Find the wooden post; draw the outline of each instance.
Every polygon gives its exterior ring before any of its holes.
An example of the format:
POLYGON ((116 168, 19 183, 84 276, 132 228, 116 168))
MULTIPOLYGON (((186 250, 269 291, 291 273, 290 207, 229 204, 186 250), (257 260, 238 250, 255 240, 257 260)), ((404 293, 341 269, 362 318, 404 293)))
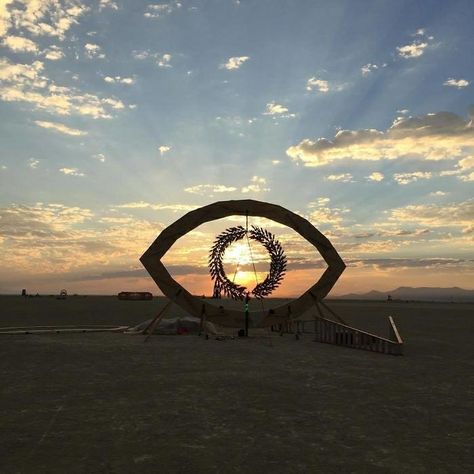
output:
POLYGON ((143 334, 146 334, 148 330, 148 334, 144 341, 145 343, 151 335, 152 335, 155 328, 167 312, 173 303, 173 301, 169 300, 167 304, 164 307, 145 329, 144 328, 143 334))
POLYGON ((205 305, 203 304, 202 306, 200 322, 200 326, 198 335, 201 336, 205 323, 206 316, 205 305))

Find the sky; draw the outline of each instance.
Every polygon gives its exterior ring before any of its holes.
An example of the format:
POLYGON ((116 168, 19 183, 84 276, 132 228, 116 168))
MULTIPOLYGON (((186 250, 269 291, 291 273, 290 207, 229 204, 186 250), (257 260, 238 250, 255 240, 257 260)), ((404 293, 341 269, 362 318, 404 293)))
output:
MULTIPOLYGON (((159 291, 138 260, 160 231, 191 210, 216 201, 235 199, 254 199, 278 204, 305 217, 329 239, 348 266, 330 295, 392 289, 401 286, 474 287, 474 54, 473 1, 293 0, 185 0, 162 3, 133 0, 0 0, 0 293, 19 293, 23 287, 31 293, 56 293, 63 287, 71 293, 112 294, 125 290, 159 291)), ((203 225, 178 241, 163 259, 173 277, 195 295, 213 293, 207 266, 208 251, 217 235, 231 225, 246 225, 240 216, 203 225)), ((273 296, 298 296, 317 280, 325 266, 316 250, 291 229, 254 217, 249 223, 267 228, 281 243, 289 261, 284 283, 273 296)), ((251 289, 256 283, 242 241, 227 250, 226 272, 251 289)), ((260 282, 268 272, 268 255, 257 243, 252 253, 260 282)))

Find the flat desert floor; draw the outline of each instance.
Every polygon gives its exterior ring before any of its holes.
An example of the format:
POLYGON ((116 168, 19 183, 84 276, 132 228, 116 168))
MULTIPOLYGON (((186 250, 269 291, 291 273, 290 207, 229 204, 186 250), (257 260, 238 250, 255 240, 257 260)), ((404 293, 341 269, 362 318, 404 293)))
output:
MULTIPOLYGON (((404 356, 390 356, 313 342, 309 333, 298 340, 290 335, 219 341, 191 336, 153 336, 145 344, 143 336, 108 333, 20 335, 0 335, 0 473, 397 473, 472 473, 474 375, 474 304, 357 302, 328 300, 328 304, 354 326, 387 336, 387 316, 393 315, 405 343, 404 356)), ((155 315, 166 301, 158 298, 150 302, 119 301, 113 297, 25 298, 0 296, 0 326, 22 326, 91 324, 134 325, 155 315)), ((173 307, 172 316, 180 313, 179 308, 173 307)))

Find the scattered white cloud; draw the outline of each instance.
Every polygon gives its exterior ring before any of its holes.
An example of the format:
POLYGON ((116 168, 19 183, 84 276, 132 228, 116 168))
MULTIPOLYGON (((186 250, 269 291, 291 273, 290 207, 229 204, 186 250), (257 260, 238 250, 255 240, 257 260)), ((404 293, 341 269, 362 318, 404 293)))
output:
POLYGON ((368 75, 372 72, 381 68, 383 68, 387 67, 387 63, 384 63, 380 65, 369 63, 368 63, 361 67, 361 72, 363 76, 367 76, 368 75))
POLYGON ((474 155, 470 155, 463 158, 457 163, 455 169, 441 171, 439 174, 441 177, 448 176, 455 176, 462 181, 468 182, 473 180, 474 172, 470 170, 474 169, 474 155))
POLYGON ((373 129, 355 130, 339 130, 332 140, 325 138, 319 138, 315 140, 305 139, 298 144, 287 149, 287 153, 293 160, 302 162, 307 166, 321 166, 339 159, 349 158, 355 160, 368 160, 395 159, 406 156, 418 157, 426 160, 459 159, 463 158, 474 150, 474 127, 472 118, 474 114, 474 107, 469 112, 471 116, 466 120, 456 114, 448 112, 431 113, 420 117, 399 117, 387 131, 380 131, 373 129))
POLYGON ((85 174, 81 172, 76 168, 63 168, 59 169, 60 172, 66 175, 81 177, 84 177, 85 175, 85 174))
POLYGON ((140 60, 144 60, 148 58, 152 55, 149 50, 145 50, 141 51, 137 50, 135 50, 132 52, 132 56, 136 59, 140 60))
POLYGON ((321 197, 314 201, 309 203, 308 206, 309 211, 308 218, 312 222, 317 226, 321 224, 330 224, 340 226, 344 219, 344 214, 349 213, 351 209, 345 208, 339 208, 330 206, 330 198, 325 197, 321 197))
POLYGON ((1 269, 3 279, 8 274, 20 270, 30 275, 35 274, 34 279, 39 283, 38 273, 48 274, 62 281, 73 278, 86 268, 90 271, 106 266, 110 269, 118 264, 127 269, 136 264, 136 258, 164 226, 155 220, 139 219, 129 215, 124 216, 117 211, 92 211, 86 208, 72 207, 57 203, 37 203, 28 205, 13 204, 0 209, 0 235, 6 237, 2 245, 3 253, 1 269))
POLYGON ((162 145, 158 147, 159 152, 162 157, 168 152, 171 150, 171 146, 163 145, 162 145))
POLYGON ((65 35, 72 26, 78 23, 79 17, 89 11, 89 7, 75 0, 65 0, 61 2, 54 0, 19 0, 15 1, 7 0, 3 0, 0 4, 0 36, 5 36, 11 28, 28 32, 36 36, 45 36, 56 37, 61 40, 65 40, 65 35))
POLYGON ((470 182, 474 181, 474 172, 471 172, 465 175, 459 175, 458 178, 462 181, 466 182, 470 182))
POLYGON ((8 36, 3 39, 1 44, 15 52, 38 53, 38 47, 36 43, 30 39, 18 36, 8 36))
POLYGON ((384 175, 380 172, 374 172, 367 176, 367 179, 370 181, 380 182, 384 179, 384 175))
POLYGON ((43 128, 50 129, 67 135, 76 136, 80 136, 87 135, 87 132, 85 131, 69 127, 63 124, 54 122, 44 121, 35 121, 35 124, 43 128))
POLYGON ((24 64, 14 63, 5 58, 0 58, 0 99, 9 102, 21 102, 30 103, 36 108, 60 115, 67 115, 76 114, 90 116, 94 118, 112 118, 111 110, 123 109, 124 105, 119 99, 111 98, 102 98, 90 93, 83 93, 76 88, 57 85, 43 74, 44 66, 43 62, 37 60, 30 64, 24 64))
POLYGON ((455 87, 459 89, 465 88, 466 87, 470 85, 470 81, 463 79, 458 79, 450 78, 444 82, 443 85, 451 87, 455 87))
POLYGON ((274 102, 267 103, 266 110, 263 115, 268 115, 283 114, 288 112, 288 108, 282 105, 278 104, 274 102))
POLYGON ((420 57, 424 53, 426 48, 428 47, 428 42, 415 41, 411 43, 397 48, 398 53, 400 57, 407 58, 413 58, 420 57))
POLYGON ((86 43, 84 46, 85 54, 87 57, 92 59, 95 58, 101 59, 105 58, 105 53, 103 53, 101 46, 91 43, 86 43))
POLYGON ((468 156, 462 159, 458 162, 458 166, 461 170, 462 171, 470 170, 470 169, 474 168, 474 155, 470 155, 472 156, 468 156))
POLYGON ((147 11, 143 14, 147 18, 160 18, 170 14, 177 9, 181 8, 182 4, 177 1, 173 2, 157 4, 151 4, 147 6, 147 11))
POLYGON ((93 157, 94 158, 101 162, 105 162, 106 160, 106 158, 104 154, 100 153, 96 154, 94 154, 93 157))
POLYGON ((250 59, 248 56, 242 56, 238 57, 232 57, 228 58, 227 62, 222 64, 218 67, 222 68, 220 69, 224 68, 228 70, 235 70, 240 68, 244 63, 250 59))
POLYGON ((28 166, 33 169, 36 169, 39 165, 40 161, 34 158, 30 158, 28 161, 28 166))
POLYGON ((112 207, 122 209, 150 209, 159 211, 166 210, 177 212, 184 212, 192 210, 197 208, 198 206, 193 205, 181 204, 155 204, 142 201, 136 202, 131 202, 118 205, 112 207))
POLYGON ((270 162, 274 165, 277 165, 281 163, 281 160, 273 160, 270 162))
POLYGON ((62 59, 64 56, 63 52, 58 46, 52 45, 50 47, 43 51, 44 57, 49 60, 54 61, 62 59))
POLYGON ((311 91, 315 90, 319 92, 326 93, 334 91, 340 91, 344 89, 344 85, 340 84, 330 83, 329 81, 321 79, 315 77, 311 77, 306 84, 306 90, 311 91))
POLYGON ((307 81, 306 90, 311 91, 315 89, 316 89, 320 92, 325 92, 323 93, 329 92, 329 82, 325 80, 319 79, 315 78, 317 77, 312 77, 307 81))
POLYGON ((416 171, 418 172, 400 173, 396 173, 393 177, 395 181, 399 184, 404 185, 421 180, 432 179, 432 172, 424 172, 416 171))
POLYGON ((270 191, 270 189, 266 187, 266 179, 262 177, 254 176, 253 176, 249 185, 242 187, 241 190, 242 193, 255 193, 266 192, 270 191))
POLYGON ((158 55, 156 57, 156 63, 157 63, 159 67, 165 68, 169 68, 172 67, 170 63, 172 58, 172 55, 168 53, 164 53, 166 54, 158 55))
POLYGON ((202 184, 194 186, 185 188, 184 191, 190 193, 194 194, 207 195, 217 193, 222 193, 233 192, 237 191, 237 187, 231 187, 223 185, 202 184))
POLYGON ((156 64, 160 67, 165 68, 170 68, 173 66, 170 64, 173 56, 169 53, 162 54, 158 53, 153 53, 148 50, 136 50, 131 53, 135 59, 142 60, 150 59, 154 60, 156 64))
POLYGON ((449 194, 448 192, 438 191, 434 191, 436 192, 432 192, 431 191, 430 196, 436 197, 440 197, 445 196, 449 194))
POLYGON ((105 76, 104 79, 105 82, 115 84, 117 83, 122 84, 131 85, 135 83, 135 78, 131 77, 127 77, 115 76, 113 77, 109 76, 105 76))
POLYGON ((411 205, 391 210, 389 220, 394 221, 398 223, 403 222, 410 222, 430 227, 455 227, 470 228, 474 220, 474 199, 470 199, 462 202, 449 203, 444 205, 431 204, 423 205, 411 205))
POLYGON ((346 183, 351 181, 353 177, 352 174, 348 173, 344 173, 342 174, 335 174, 329 175, 324 179, 331 181, 337 181, 346 183))
POLYGON ((100 0, 99 5, 99 11, 106 9, 118 10, 119 8, 116 2, 112 0, 100 0))
MULTIPOLYGON (((273 101, 274 102, 267 103, 266 106, 266 111, 262 114, 265 115, 269 115, 274 117, 275 118, 293 118, 297 115, 293 113, 289 113, 289 112, 288 108, 273 101)), ((248 122, 252 123, 251 121, 248 122)))

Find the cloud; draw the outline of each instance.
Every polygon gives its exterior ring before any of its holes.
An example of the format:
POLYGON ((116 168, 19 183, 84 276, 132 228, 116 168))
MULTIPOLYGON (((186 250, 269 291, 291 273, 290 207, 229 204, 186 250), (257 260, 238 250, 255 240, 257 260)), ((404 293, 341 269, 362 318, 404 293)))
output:
POLYGON ((0 58, 0 99, 9 102, 23 102, 30 103, 36 108, 60 115, 68 115, 75 114, 89 116, 96 118, 112 118, 111 111, 125 108, 124 104, 118 99, 111 97, 101 98, 89 93, 83 93, 75 88, 57 85, 43 74, 44 64, 40 61, 35 61, 30 64, 13 63, 5 58, 0 58))
POLYGON ((242 193, 248 193, 250 192, 255 193, 266 192, 270 191, 270 189, 265 187, 266 185, 266 179, 262 177, 254 176, 253 176, 249 185, 242 187, 241 190, 242 193))
POLYGON ((117 83, 122 84, 131 85, 135 83, 135 79, 131 77, 127 77, 115 76, 113 77, 109 76, 105 76, 104 79, 105 82, 115 84, 117 83))
POLYGON ((227 62, 222 64, 218 67, 222 68, 220 69, 224 68, 228 70, 235 70, 240 68, 244 63, 250 59, 248 56, 242 56, 238 57, 232 57, 228 58, 227 62))
POLYGON ((396 173, 393 177, 395 181, 399 184, 404 185, 420 180, 425 179, 432 179, 432 172, 424 172, 416 171, 418 172, 400 173, 396 173))
POLYGON ((413 58, 420 57, 428 46, 427 42, 415 41, 409 44, 396 48, 400 57, 407 58, 413 58))
POLYGON ((474 199, 470 199, 462 202, 449 203, 444 205, 431 204, 423 205, 410 205, 390 210, 389 220, 399 223, 402 222, 410 222, 419 225, 423 225, 431 227, 456 227, 469 228, 474 221, 474 199))
POLYGON ((119 209, 150 209, 159 211, 164 210, 169 210, 174 212, 189 211, 196 209, 198 206, 193 205, 181 204, 155 204, 142 201, 136 202, 131 202, 118 205, 112 207, 119 209))
POLYGON ((39 160, 32 158, 31 157, 28 161, 28 166, 33 169, 36 169, 40 163, 39 160))
POLYGON ((348 173, 344 173, 342 174, 334 174, 326 176, 325 179, 331 181, 338 181, 346 183, 351 181, 353 177, 352 174, 348 173))
POLYGON ((104 154, 100 153, 98 154, 94 154, 93 157, 94 158, 100 161, 101 162, 105 162, 106 160, 106 158, 104 154))
POLYGON ((37 203, 30 205, 21 205, 13 204, 0 209, 0 233, 4 238, 0 268, 1 277, 10 281, 14 273, 21 271, 23 280, 26 273, 32 275, 40 273, 53 275, 59 280, 81 272, 91 273, 98 268, 107 268, 109 272, 117 268, 134 268, 137 264, 137 258, 155 237, 164 226, 158 222, 135 218, 131 216, 122 216, 115 211, 112 215, 80 207, 72 207, 57 203, 37 203))
POLYGON ((267 103, 266 110, 263 115, 273 115, 277 114, 277 115, 286 113, 289 110, 285 106, 278 104, 274 102, 267 103))
POLYGON ((372 72, 381 68, 383 68, 387 67, 387 63, 384 63, 380 65, 368 63, 361 67, 361 72, 363 76, 367 76, 368 75, 372 72))
POLYGON ((162 145, 158 147, 159 152, 162 157, 168 152, 171 150, 171 146, 163 145, 162 145))
POLYGON ((160 18, 170 14, 177 9, 181 8, 182 4, 177 1, 173 2, 158 4, 151 4, 147 6, 147 10, 144 14, 144 17, 149 18, 160 18))
POLYGON ((169 68, 172 67, 170 63, 171 59, 172 59, 172 55, 168 53, 166 53, 161 55, 156 55, 156 63, 157 63, 159 67, 165 68, 169 68))
POLYGON ((185 188, 184 191, 189 193, 196 194, 205 195, 207 194, 232 192, 238 191, 236 187, 229 187, 224 185, 202 184, 194 186, 185 188))
POLYGON ((306 90, 311 91, 315 90, 319 92, 326 93, 333 91, 339 91, 343 90, 344 86, 340 84, 335 84, 330 82, 326 80, 319 79, 315 77, 311 77, 306 84, 306 90))
POLYGON ((49 60, 54 61, 62 59, 64 56, 63 52, 58 46, 52 45, 50 47, 43 51, 44 57, 49 60))
POLYGON ((44 121, 35 121, 35 124, 43 128, 49 129, 65 134, 73 136, 80 136, 87 135, 87 132, 85 131, 68 127, 65 125, 60 123, 44 121))
POLYGON ((367 179, 370 181, 380 182, 384 179, 384 175, 382 173, 378 172, 374 172, 367 176, 367 179))
POLYGON ((320 92, 325 92, 323 93, 329 92, 329 85, 328 81, 319 79, 312 77, 307 82, 306 89, 309 91, 313 91, 311 90, 316 89, 320 92))
POLYGON ((28 0, 18 0, 14 2, 10 1, 4 1, 0 3, 0 36, 6 35, 10 28, 14 27, 17 30, 24 30, 36 36, 49 36, 58 38, 64 41, 66 32, 74 25, 78 23, 78 18, 89 11, 89 7, 73 0, 64 0, 64 2, 39 0, 32 1, 28 0))
POLYGON ((269 115, 274 117, 272 118, 293 118, 297 115, 293 113, 288 113, 288 108, 282 105, 278 104, 273 101, 274 102, 267 103, 266 106, 266 111, 262 114, 265 115, 269 115))
POLYGON ((470 155, 461 159, 457 164, 455 169, 441 171, 438 175, 442 177, 447 176, 457 176, 457 178, 463 181, 473 181, 474 172, 468 172, 474 168, 474 155, 470 155), (462 174, 467 173, 468 174, 462 174))
POLYGON ((449 194, 448 192, 438 191, 434 192, 432 192, 431 191, 430 196, 436 197, 445 196, 449 194))
POLYGON ((444 82, 443 85, 453 87, 460 89, 464 88, 470 85, 470 81, 463 79, 458 79, 450 78, 444 82))
POLYGON ((81 177, 84 177, 85 175, 85 174, 81 172, 76 168, 63 168, 59 169, 59 171, 66 175, 81 177))
POLYGON ((84 46, 85 53, 87 57, 92 59, 95 58, 101 59, 105 58, 105 53, 103 53, 101 46, 91 43, 86 43, 84 46))
POLYGON ((119 8, 116 2, 112 0, 100 0, 99 5, 99 11, 106 9, 118 10, 119 8))
POLYGON ((19 52, 36 53, 38 52, 38 48, 37 44, 33 41, 29 39, 23 37, 17 36, 8 36, 3 40, 2 45, 10 49, 15 52, 19 52))
POLYGON ((315 224, 316 227, 321 224, 329 224, 338 225, 342 224, 344 218, 343 214, 350 212, 349 208, 338 208, 329 206, 330 198, 324 198, 319 198, 315 201, 309 203, 308 206, 309 212, 307 216, 310 221, 315 224))
MULTIPOLYGON (((466 120, 456 114, 448 112, 437 112, 418 117, 399 117, 387 131, 380 131, 373 129, 353 130, 339 130, 332 140, 325 138, 319 138, 315 140, 305 139, 298 144, 287 149, 287 154, 295 161, 301 161, 307 166, 321 166, 340 159, 366 160, 395 159, 406 156, 418 157, 428 160, 436 160, 462 158, 465 154, 474 149, 474 128, 472 118, 466 120)), ((474 109, 470 109, 471 115, 474 109)))
POLYGON ((172 66, 170 63, 173 56, 169 53, 159 54, 161 53, 153 53, 148 50, 144 50, 140 51, 136 50, 132 52, 133 58, 140 60, 153 59, 158 66, 164 68, 171 68, 172 66))

